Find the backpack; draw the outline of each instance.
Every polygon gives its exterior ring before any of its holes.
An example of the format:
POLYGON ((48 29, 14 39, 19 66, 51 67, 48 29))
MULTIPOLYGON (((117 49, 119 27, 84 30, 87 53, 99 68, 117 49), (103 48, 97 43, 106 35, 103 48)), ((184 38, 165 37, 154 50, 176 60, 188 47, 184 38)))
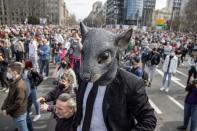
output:
POLYGON ((43 80, 43 76, 36 71, 34 70, 32 70, 28 72, 28 78, 30 82, 31 86, 31 88, 33 88, 39 86, 43 80))

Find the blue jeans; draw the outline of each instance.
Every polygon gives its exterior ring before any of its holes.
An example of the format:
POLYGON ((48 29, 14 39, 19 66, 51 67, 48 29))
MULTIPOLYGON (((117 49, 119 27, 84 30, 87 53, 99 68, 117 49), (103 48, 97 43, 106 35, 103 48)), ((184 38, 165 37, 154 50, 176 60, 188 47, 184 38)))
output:
POLYGON ((196 131, 197 125, 197 105, 193 105, 185 103, 184 108, 184 127, 188 128, 187 127, 190 119, 191 117, 191 126, 189 131, 196 131))
POLYGON ((19 131, 28 131, 27 124, 27 120, 26 122, 27 117, 27 113, 23 113, 25 114, 19 116, 15 118, 13 118, 16 124, 19 131))
POLYGON ((32 88, 29 96, 28 99, 28 103, 27 110, 29 114, 31 111, 32 104, 34 104, 37 116, 38 115, 40 114, 40 107, 38 102, 37 101, 37 92, 35 87, 33 90, 32 88))
POLYGON ((42 76, 43 72, 45 72, 47 77, 49 73, 49 60, 41 60, 40 63, 41 61, 40 69, 40 73, 42 76))
POLYGON ((27 123, 28 131, 33 131, 33 127, 32 122, 28 111, 27 115, 27 119, 26 117, 27 121, 26 119, 27 123))
POLYGON ((163 81, 162 82, 162 86, 165 86, 165 83, 167 79, 166 79, 168 75, 168 81, 167 85, 168 89, 170 86, 172 73, 166 72, 164 72, 163 81))

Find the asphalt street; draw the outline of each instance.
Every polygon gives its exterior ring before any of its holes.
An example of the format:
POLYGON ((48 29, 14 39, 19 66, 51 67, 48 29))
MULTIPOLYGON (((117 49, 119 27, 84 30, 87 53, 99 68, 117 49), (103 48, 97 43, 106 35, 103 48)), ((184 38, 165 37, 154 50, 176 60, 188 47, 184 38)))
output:
MULTIPOLYGON (((185 88, 186 83, 187 79, 187 64, 185 61, 184 65, 181 65, 178 69, 177 73, 173 76, 171 84, 170 90, 167 94, 166 92, 161 92, 160 89, 162 85, 162 77, 163 73, 160 65, 155 73, 155 75, 151 88, 147 87, 147 93, 149 97, 149 100, 152 106, 155 110, 155 114, 156 114, 158 120, 157 127, 155 131, 177 131, 176 127, 182 124, 183 117, 183 113, 184 101, 186 95, 185 88)), ((42 112, 42 116, 41 119, 34 123, 33 122, 35 130, 36 131, 54 131, 54 127, 55 123, 50 113, 42 112)), ((6 117, 0 116, 0 131, 11 131, 16 128, 15 127, 13 122, 11 118, 10 117, 6 117)), ((47 92, 54 87, 52 84, 52 79, 46 79, 38 88, 38 95, 41 96, 47 92)), ((0 105, 1 105, 6 95, 6 93, 0 92, 0 105)))

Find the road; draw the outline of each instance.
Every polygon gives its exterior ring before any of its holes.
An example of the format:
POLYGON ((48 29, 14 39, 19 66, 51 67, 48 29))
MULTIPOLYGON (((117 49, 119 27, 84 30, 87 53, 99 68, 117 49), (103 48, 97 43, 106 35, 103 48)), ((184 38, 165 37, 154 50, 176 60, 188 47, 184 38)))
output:
MULTIPOLYGON (((153 80, 153 86, 152 84, 151 88, 147 88, 147 92, 150 100, 149 100, 152 106, 155 110, 156 115, 158 120, 156 131, 177 131, 176 127, 182 125, 183 115, 184 104, 184 100, 186 95, 185 88, 186 87, 187 75, 188 70, 187 66, 181 66, 179 67, 177 72, 173 78, 171 83, 170 90, 168 93, 160 91, 160 89, 162 86, 162 79, 163 73, 161 67, 162 66, 159 66, 156 71, 155 76, 153 80)), ((183 64, 186 65, 186 63, 183 64)))
MULTIPOLYGON (((158 120, 157 127, 155 131, 177 131, 176 127, 182 124, 183 114, 183 110, 185 95, 186 97, 185 87, 187 79, 187 67, 185 66, 179 66, 178 71, 172 79, 171 87, 169 92, 168 93, 160 91, 162 81, 162 77, 163 73, 161 69, 161 64, 157 69, 151 88, 147 87, 147 92, 150 99, 149 101, 154 109, 158 120)), ((35 130, 36 131, 54 131, 54 127, 55 123, 50 113, 42 112, 42 115, 41 119, 34 123, 33 122, 35 130)), ((0 116, 0 131, 12 131, 15 127, 13 122, 11 118, 7 117, 4 117, 0 116)), ((38 89, 38 95, 41 96, 47 92, 52 88, 53 88, 52 83, 52 79, 47 79, 42 83, 38 89)), ((1 92, 0 93, 0 105, 1 105, 6 94, 1 92)))

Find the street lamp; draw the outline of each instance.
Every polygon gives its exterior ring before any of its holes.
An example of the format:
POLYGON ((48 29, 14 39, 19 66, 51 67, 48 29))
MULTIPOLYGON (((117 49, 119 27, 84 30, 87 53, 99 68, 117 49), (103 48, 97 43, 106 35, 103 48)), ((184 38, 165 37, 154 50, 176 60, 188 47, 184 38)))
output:
POLYGON ((139 16, 139 11, 138 9, 135 15, 137 22, 137 26, 138 28, 139 16))

